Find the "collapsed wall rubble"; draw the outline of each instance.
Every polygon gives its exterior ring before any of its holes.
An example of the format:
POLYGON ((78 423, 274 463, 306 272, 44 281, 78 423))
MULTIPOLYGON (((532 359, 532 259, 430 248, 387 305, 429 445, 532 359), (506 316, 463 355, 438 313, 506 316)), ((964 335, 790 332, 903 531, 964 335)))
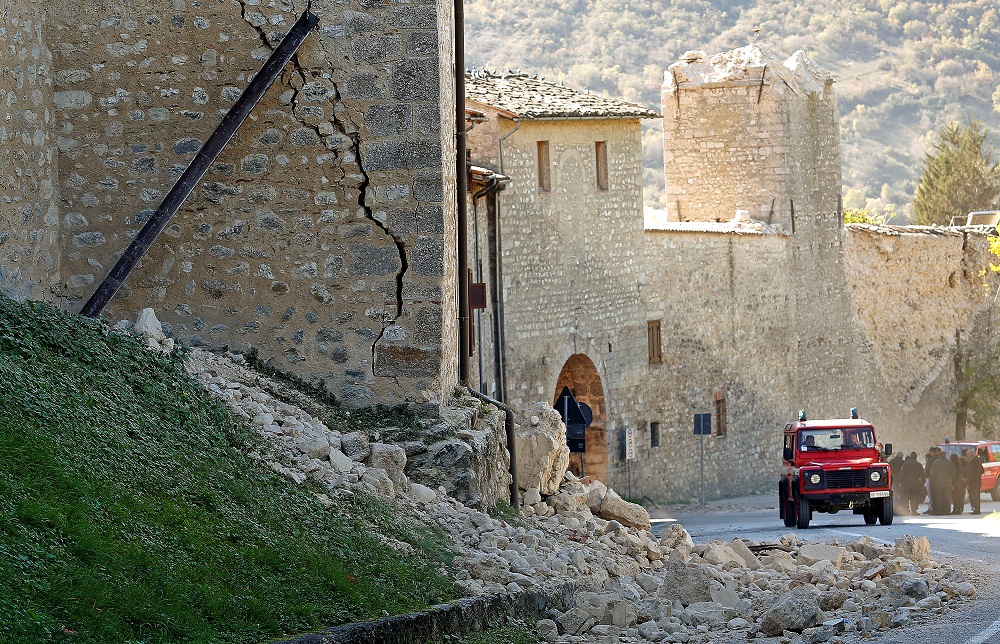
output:
MULTIPOLYGON (((720 642, 762 637, 800 637, 802 642, 851 641, 945 611, 953 604, 977 593, 959 570, 932 560, 927 538, 906 536, 889 545, 864 536, 846 545, 801 541, 793 533, 772 544, 739 539, 696 544, 680 524, 671 525, 658 539, 650 532, 649 515, 599 482, 582 481, 566 470, 556 493, 543 496, 535 487, 527 491, 525 512, 513 520, 496 518, 447 495, 444 486, 435 489, 408 480, 405 448, 377 442, 360 433, 339 434, 299 408, 272 397, 258 384, 231 379, 237 374, 257 378, 226 357, 194 350, 188 358, 188 370, 274 444, 274 454, 256 456, 297 485, 311 479, 327 486, 326 501, 357 489, 389 497, 436 521, 452 538, 457 555, 453 563, 458 584, 470 594, 518 593, 526 589, 557 588, 569 581, 576 583, 575 605, 565 611, 551 610, 537 624, 547 642, 720 642)), ((148 316, 142 326, 151 349, 163 350, 148 316)))

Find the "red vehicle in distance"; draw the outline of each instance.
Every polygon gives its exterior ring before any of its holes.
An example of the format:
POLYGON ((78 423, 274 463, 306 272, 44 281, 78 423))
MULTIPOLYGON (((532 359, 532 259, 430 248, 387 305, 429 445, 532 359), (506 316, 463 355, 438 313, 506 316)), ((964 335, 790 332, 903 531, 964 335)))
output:
POLYGON ((984 470, 982 480, 981 493, 990 492, 992 501, 1000 501, 1000 441, 962 441, 942 443, 937 446, 950 457, 953 453, 961 456, 964 450, 976 450, 979 454, 984 470))
POLYGON ((874 425, 859 418, 855 407, 848 419, 807 420, 805 410, 801 411, 798 422, 786 425, 784 432, 783 460, 778 488, 779 498, 779 515, 786 527, 808 528, 813 512, 836 513, 844 509, 863 516, 866 524, 891 525, 893 518, 893 501, 890 470, 884 458, 892 454, 892 444, 878 444, 874 425))

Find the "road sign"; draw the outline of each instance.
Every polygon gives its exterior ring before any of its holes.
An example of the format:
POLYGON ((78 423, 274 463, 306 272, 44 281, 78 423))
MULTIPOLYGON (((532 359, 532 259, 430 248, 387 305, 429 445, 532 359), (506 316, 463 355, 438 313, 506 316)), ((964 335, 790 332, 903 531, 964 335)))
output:
POLYGON ((711 435, 711 413, 703 413, 701 414, 694 414, 694 435, 711 435))
POLYGON ((635 427, 627 427, 625 431, 626 433, 626 460, 636 460, 635 427))

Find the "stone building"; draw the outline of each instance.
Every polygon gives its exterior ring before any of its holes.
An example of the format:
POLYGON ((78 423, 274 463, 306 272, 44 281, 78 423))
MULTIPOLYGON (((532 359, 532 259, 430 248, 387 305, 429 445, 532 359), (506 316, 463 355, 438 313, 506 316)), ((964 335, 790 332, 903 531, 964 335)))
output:
POLYGON ((603 479, 607 477, 608 439, 642 408, 635 364, 645 364, 645 317, 640 295, 642 252, 641 118, 659 118, 658 112, 636 105, 583 92, 525 74, 494 74, 478 71, 466 80, 467 105, 487 118, 468 134, 473 162, 509 177, 509 185, 498 197, 499 206, 469 208, 478 214, 473 228, 481 232, 469 252, 494 304, 480 317, 485 330, 477 347, 483 370, 473 370, 486 392, 503 398, 515 409, 539 400, 556 403, 559 392, 567 385, 593 412, 593 422, 586 432, 586 450, 583 463, 575 459, 573 467, 603 479), (493 329, 502 314, 502 339, 493 329))
MULTIPOLYGON (((253 347, 281 368, 328 382, 336 395, 353 404, 436 401, 455 380, 454 252, 447 242, 454 234, 454 83, 451 77, 452 11, 450 2, 375 3, 352 0, 312 6, 320 22, 106 310, 109 317, 134 317, 136 310, 151 305, 175 335, 212 346, 253 347)), ((74 311, 87 299, 306 6, 306 2, 278 0, 85 3, 77 0, 14 0, 1 6, 0 168, 0 295, 55 300, 74 311)))

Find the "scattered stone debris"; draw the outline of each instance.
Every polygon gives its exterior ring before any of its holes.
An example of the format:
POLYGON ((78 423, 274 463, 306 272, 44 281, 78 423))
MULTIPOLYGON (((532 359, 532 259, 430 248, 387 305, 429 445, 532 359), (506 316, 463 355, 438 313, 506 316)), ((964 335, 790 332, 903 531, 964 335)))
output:
MULTIPOLYGON (((357 488, 396 499, 435 520, 450 533, 458 553, 454 563, 458 583, 472 595, 551 587, 571 579, 577 584, 575 606, 564 612, 551 611, 537 624, 544 641, 556 643, 694 642, 769 641, 798 644, 858 641, 884 630, 908 625, 915 616, 939 614, 955 602, 975 596, 976 589, 959 571, 933 561, 926 537, 905 536, 889 546, 865 536, 845 545, 809 542, 789 533, 775 544, 740 540, 695 544, 681 525, 670 525, 658 540, 650 531, 649 514, 599 482, 582 481, 567 471, 561 452, 565 435, 541 407, 524 413, 517 445, 532 441, 534 470, 524 475, 534 486, 525 491, 523 512, 517 520, 497 519, 448 495, 444 486, 435 489, 410 480, 406 473, 409 448, 377 442, 360 433, 340 434, 295 406, 276 399, 253 382, 261 380, 226 357, 195 349, 188 358, 188 370, 275 445, 274 455, 254 455, 296 484, 311 480, 322 483, 332 494, 357 488), (245 382, 221 376, 245 373, 245 382)), ((168 346, 150 309, 135 326, 155 351, 168 346)), ((445 415, 470 419, 463 411, 445 415)), ((501 435, 502 419, 493 429, 501 435)), ((470 408, 465 400, 456 409, 470 408)))

